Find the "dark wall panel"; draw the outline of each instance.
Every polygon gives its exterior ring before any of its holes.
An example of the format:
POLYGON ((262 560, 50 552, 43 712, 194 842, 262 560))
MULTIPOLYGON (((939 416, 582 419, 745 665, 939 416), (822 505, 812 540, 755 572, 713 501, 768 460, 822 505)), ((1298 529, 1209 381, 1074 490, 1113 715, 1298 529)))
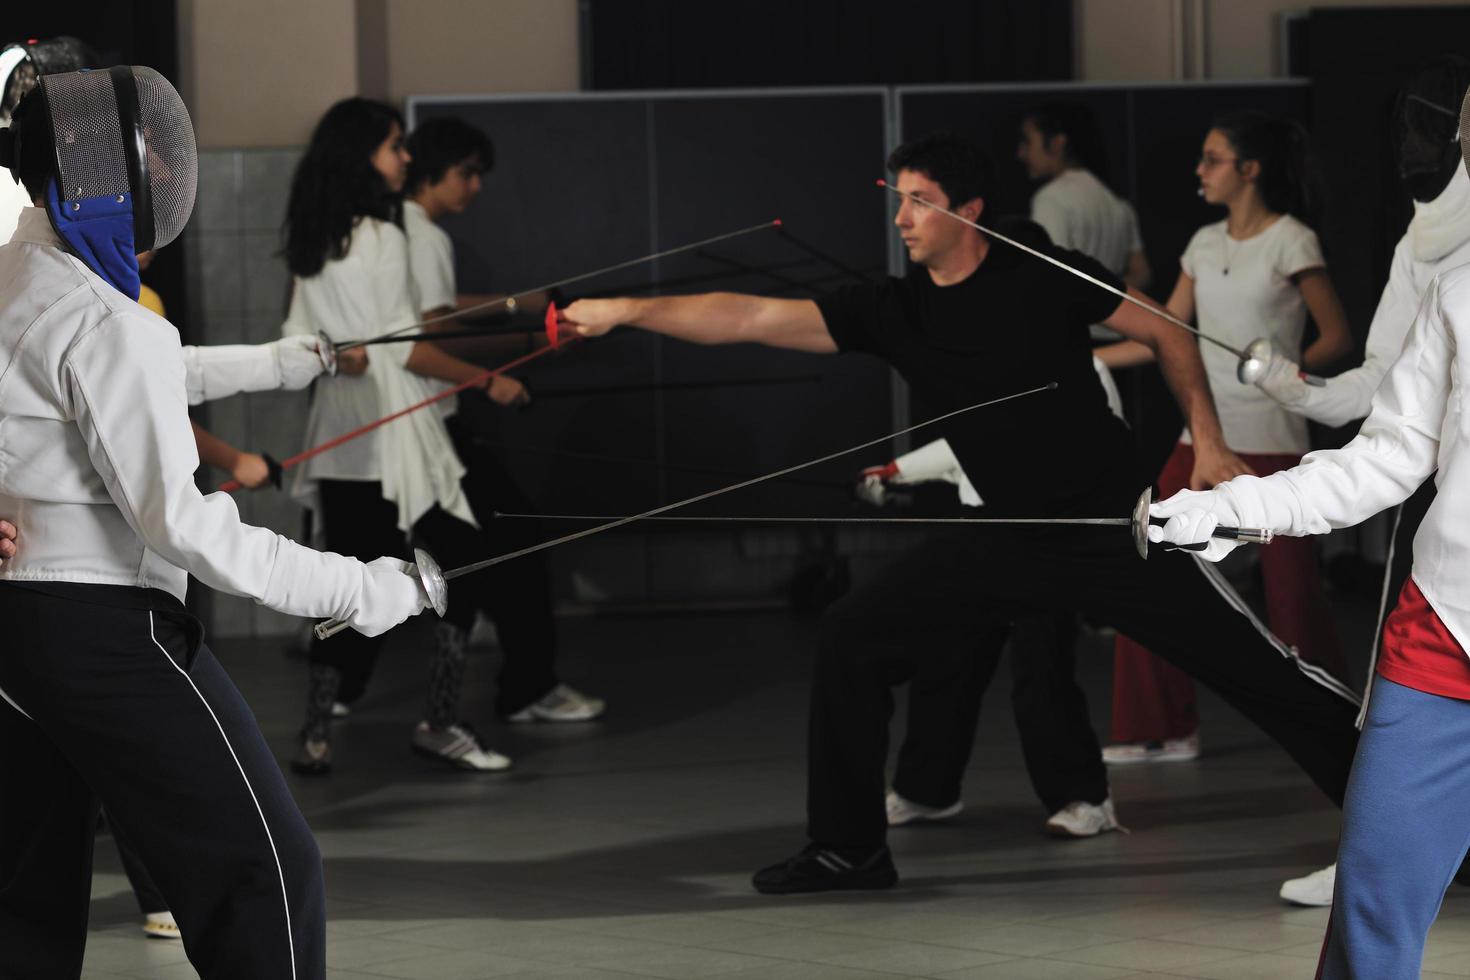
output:
POLYGON ((593 90, 1004 81, 1072 78, 1072 0, 935 0, 899 5, 876 0, 749 0, 738 4, 689 3, 685 0, 582 0, 583 86, 593 90))
MULTIPOLYGON (((632 291, 730 289, 793 297, 810 296, 885 268, 884 202, 872 181, 882 170, 885 102, 881 93, 851 94, 417 102, 414 119, 455 113, 488 131, 497 145, 497 165, 471 210, 445 224, 456 242, 462 289, 517 290, 779 217, 790 235, 817 248, 819 256, 773 229, 580 283, 565 290, 567 298, 632 291)), ((890 419, 887 370, 877 363, 748 347, 704 348, 622 330, 608 338, 540 362, 525 375, 535 389, 670 382, 677 384, 800 378, 799 383, 545 398, 522 414, 497 413, 486 439, 512 448, 511 463, 544 510, 632 511, 702 491, 883 433, 890 419)), ((755 488, 711 506, 724 513, 829 513, 847 506, 850 476, 866 459, 856 457, 784 485, 755 488)))

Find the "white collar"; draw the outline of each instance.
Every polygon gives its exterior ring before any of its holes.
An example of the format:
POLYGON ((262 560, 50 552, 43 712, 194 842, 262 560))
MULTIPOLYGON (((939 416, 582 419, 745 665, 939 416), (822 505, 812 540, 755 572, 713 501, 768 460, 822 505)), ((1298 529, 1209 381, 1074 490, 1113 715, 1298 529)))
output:
POLYGON ((1408 230, 1414 258, 1422 262, 1436 262, 1470 240, 1470 177, 1463 166, 1455 166, 1455 172, 1444 190, 1434 199, 1425 203, 1416 201, 1414 205, 1415 213, 1408 230))
POLYGON ((10 241, 21 241, 38 244, 57 246, 61 246, 61 241, 51 224, 50 219, 43 208, 32 205, 22 208, 18 216, 16 230, 10 241))

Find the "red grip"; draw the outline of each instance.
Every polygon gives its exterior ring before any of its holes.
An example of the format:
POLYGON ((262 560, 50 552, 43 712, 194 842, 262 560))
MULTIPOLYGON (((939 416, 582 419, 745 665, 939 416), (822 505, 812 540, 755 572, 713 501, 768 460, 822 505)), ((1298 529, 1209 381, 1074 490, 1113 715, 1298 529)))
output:
POLYGON ((557 309, 555 303, 548 301, 545 317, 545 332, 550 346, 554 348, 559 347, 559 323, 557 309))

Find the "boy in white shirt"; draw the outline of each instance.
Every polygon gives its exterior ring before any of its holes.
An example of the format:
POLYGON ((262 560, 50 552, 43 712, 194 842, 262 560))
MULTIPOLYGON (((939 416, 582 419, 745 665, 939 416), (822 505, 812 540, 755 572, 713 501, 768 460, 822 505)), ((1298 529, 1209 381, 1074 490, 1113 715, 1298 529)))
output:
MULTIPOLYGON (((494 147, 484 133, 456 117, 439 117, 422 122, 407 139, 410 161, 403 211, 413 280, 424 319, 443 316, 463 307, 483 303, 489 296, 463 295, 456 290, 453 240, 435 221, 466 210, 482 188, 481 175, 494 165, 494 147)), ((513 722, 575 722, 596 719, 605 711, 605 701, 585 695, 560 681, 555 665, 557 646, 549 574, 539 554, 489 572, 483 610, 495 624, 504 657, 497 681, 496 712, 513 722)), ((455 400, 445 400, 443 413, 455 452, 467 470, 463 483, 472 507, 479 513, 536 511, 501 460, 475 436, 473 412, 457 413, 455 400)), ((535 522, 485 522, 483 532, 497 537, 495 551, 514 551, 541 540, 535 522)), ((479 407, 495 412, 530 400, 525 387, 513 377, 496 376, 488 393, 489 405, 478 395, 479 407)), ((524 337, 504 336, 469 340, 479 354, 510 354, 524 348, 524 337)), ((545 296, 525 297, 525 305, 532 309, 545 307, 545 296)), ((452 318, 436 325, 442 331, 455 330, 459 325, 452 318)), ((343 689, 351 696, 356 680, 348 674, 343 689)), ((451 349, 467 355, 466 345, 451 349)))

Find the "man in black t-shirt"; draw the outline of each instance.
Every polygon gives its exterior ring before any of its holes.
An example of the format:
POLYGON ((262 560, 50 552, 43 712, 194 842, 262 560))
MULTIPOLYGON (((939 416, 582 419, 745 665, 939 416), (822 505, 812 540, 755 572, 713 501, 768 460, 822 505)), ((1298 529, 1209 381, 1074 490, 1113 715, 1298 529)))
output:
MULTIPOLYGON (((983 152, 958 137, 939 134, 903 145, 888 160, 904 198, 895 220, 915 266, 905 278, 843 289, 814 302, 725 293, 577 301, 565 310, 566 325, 582 336, 599 336, 621 323, 701 344, 752 342, 816 353, 864 352, 897 368, 920 399, 936 411, 949 411, 1056 381, 1057 390, 965 414, 933 429, 947 439, 992 516, 1125 516, 1143 484, 1126 428, 1111 413, 1091 362, 1088 325, 1100 322, 1153 348, 1190 426, 1197 452, 1192 485, 1204 488, 1248 470, 1225 446, 1196 344, 1186 331, 1067 272, 995 242, 925 204, 947 207, 975 222, 983 212, 986 175, 983 152)), ((995 656, 995 645, 976 643, 986 632, 1017 618, 1070 611, 1134 637, 1210 687, 1277 739, 1327 795, 1340 805, 1356 741, 1354 696, 1345 688, 1302 671, 1294 652, 1269 634, 1212 569, 1182 553, 1159 553, 1142 562, 1119 527, 1025 526, 957 527, 912 548, 827 611, 815 667, 808 748, 808 845, 792 858, 756 873, 754 887, 768 893, 889 887, 898 879, 885 839, 884 774, 893 688, 944 651, 978 648, 977 656, 995 656)), ((1116 277, 1080 253, 1052 250, 1065 263, 1122 289, 1116 277)))

